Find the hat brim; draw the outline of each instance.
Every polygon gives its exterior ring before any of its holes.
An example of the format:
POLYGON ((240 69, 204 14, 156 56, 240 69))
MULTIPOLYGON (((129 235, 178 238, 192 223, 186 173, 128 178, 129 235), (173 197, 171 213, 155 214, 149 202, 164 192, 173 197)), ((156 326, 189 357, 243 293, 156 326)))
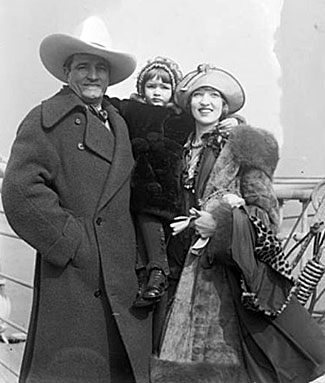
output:
POLYGON ((92 42, 86 42, 72 36, 63 34, 55 34, 48 36, 41 42, 40 49, 40 57, 43 64, 48 71, 55 77, 66 84, 67 80, 64 70, 64 65, 69 56, 76 54, 91 54, 101 57, 108 62, 110 75, 109 80, 109 85, 113 85, 118 83, 129 77, 134 71, 136 67, 136 61, 133 55, 112 50, 92 42))
POLYGON ((245 102, 245 93, 243 88, 237 79, 229 73, 221 69, 215 69, 208 72, 199 72, 195 71, 188 74, 183 79, 178 85, 176 89, 176 102, 181 108, 185 110, 190 96, 194 91, 202 87, 210 87, 219 91, 223 96, 228 105, 229 113, 234 113, 241 109, 245 102))

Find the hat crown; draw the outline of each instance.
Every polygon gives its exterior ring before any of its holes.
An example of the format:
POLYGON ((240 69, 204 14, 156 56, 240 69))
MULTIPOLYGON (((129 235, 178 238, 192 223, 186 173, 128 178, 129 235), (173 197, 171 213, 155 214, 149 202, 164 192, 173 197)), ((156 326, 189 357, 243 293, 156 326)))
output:
POLYGON ((102 19, 96 16, 90 16, 79 25, 76 29, 74 36, 87 43, 98 46, 102 48, 107 48, 111 49, 113 44, 112 45, 112 40, 110 35, 102 19))

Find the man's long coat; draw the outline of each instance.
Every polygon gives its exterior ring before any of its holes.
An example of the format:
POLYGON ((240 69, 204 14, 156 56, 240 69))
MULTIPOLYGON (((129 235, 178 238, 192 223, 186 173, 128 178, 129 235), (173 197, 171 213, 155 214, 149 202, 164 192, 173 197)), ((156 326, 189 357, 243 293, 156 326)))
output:
POLYGON ((10 224, 17 234, 37 250, 33 304, 28 337, 21 373, 21 382, 110 382, 109 376, 112 357, 119 358, 122 352, 120 338, 124 344, 137 382, 148 382, 148 362, 151 350, 151 316, 145 311, 133 312, 131 308, 137 287, 135 271, 135 234, 129 210, 130 178, 133 162, 127 126, 113 106, 106 102, 110 125, 115 137, 110 136, 110 132, 69 88, 64 87, 61 91, 32 110, 21 124, 14 142, 4 181, 2 194, 4 209, 10 224))

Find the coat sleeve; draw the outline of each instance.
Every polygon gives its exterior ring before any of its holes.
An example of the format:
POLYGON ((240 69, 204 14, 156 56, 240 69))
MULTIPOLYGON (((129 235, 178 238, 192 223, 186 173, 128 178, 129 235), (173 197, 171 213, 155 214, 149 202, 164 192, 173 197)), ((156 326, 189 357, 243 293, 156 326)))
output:
POLYGON ((164 121, 169 117, 169 111, 165 108, 158 106, 152 106, 133 100, 120 100, 117 98, 110 98, 109 101, 119 112, 125 120, 127 124, 131 140, 134 138, 146 138, 148 134, 153 133, 162 134, 164 121))
POLYGON ((76 218, 72 214, 61 207, 59 197, 54 186, 54 181, 60 165, 60 159, 54 147, 48 140, 44 131, 40 127, 40 107, 30 113, 22 123, 12 147, 10 156, 3 183, 2 196, 3 205, 6 216, 10 225, 19 236, 38 251, 44 259, 58 266, 64 267, 74 256, 82 238, 82 227, 76 218))

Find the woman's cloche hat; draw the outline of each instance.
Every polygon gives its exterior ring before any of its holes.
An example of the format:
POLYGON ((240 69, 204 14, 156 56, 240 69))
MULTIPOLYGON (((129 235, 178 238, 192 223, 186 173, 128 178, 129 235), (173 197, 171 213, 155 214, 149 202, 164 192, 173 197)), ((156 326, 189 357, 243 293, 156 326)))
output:
POLYGON ((104 23, 96 17, 92 16, 85 21, 81 27, 81 32, 79 36, 75 36, 64 34, 52 34, 44 38, 40 45, 40 57, 43 64, 48 71, 56 78, 63 82, 67 82, 66 76, 64 70, 64 65, 68 58, 74 54, 90 54, 98 56, 106 60, 109 66, 109 81, 110 85, 118 83, 130 76, 134 71, 136 67, 136 61, 133 55, 126 53, 113 50, 111 46, 111 41, 104 23))
POLYGON ((243 107, 245 100, 245 94, 243 88, 237 79, 229 73, 210 64, 200 64, 196 70, 191 72, 186 75, 181 82, 177 85, 175 95, 175 102, 184 110, 186 110, 189 98, 194 91, 202 87, 212 87, 221 93, 228 105, 229 109, 229 113, 234 113, 243 107))

